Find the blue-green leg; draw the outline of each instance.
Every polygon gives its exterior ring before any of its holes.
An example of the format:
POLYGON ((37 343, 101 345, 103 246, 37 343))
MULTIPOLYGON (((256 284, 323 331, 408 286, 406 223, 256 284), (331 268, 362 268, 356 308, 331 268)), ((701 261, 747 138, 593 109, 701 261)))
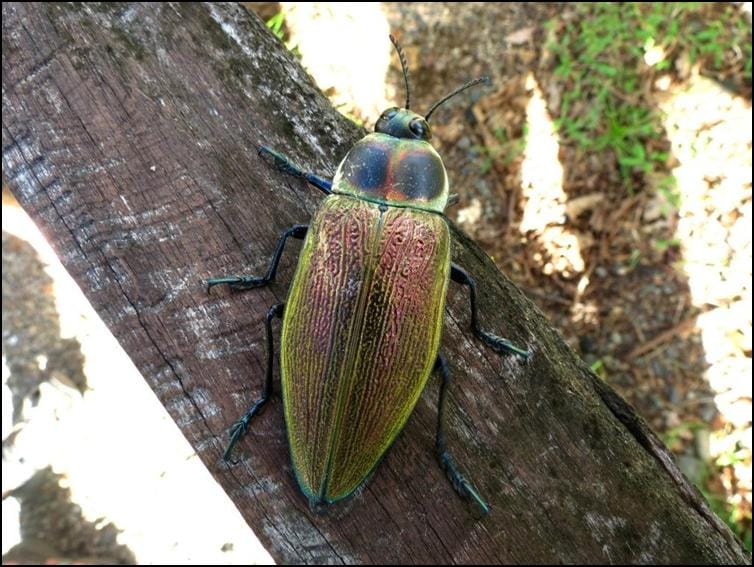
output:
POLYGON ((451 279, 455 282, 468 286, 470 291, 471 315, 471 324, 474 334, 498 353, 510 353, 528 359, 530 355, 529 351, 516 347, 508 340, 497 336, 481 329, 479 324, 476 299, 476 284, 473 278, 462 268, 455 264, 451 264, 451 279))
POLYGON ((265 146, 260 146, 258 150, 258 154, 275 168, 282 172, 305 180, 328 195, 332 193, 332 182, 313 173, 304 171, 290 160, 288 157, 273 150, 265 146))
POLYGON ((489 507, 473 486, 461 473, 448 451, 445 437, 444 424, 444 417, 447 404, 447 392, 450 381, 450 375, 447 360, 442 354, 438 354, 435 364, 435 369, 440 371, 442 380, 440 390, 438 409, 438 420, 436 438, 436 453, 441 467, 445 472, 453 487, 460 496, 473 500, 479 507, 483 514, 489 513, 489 507))
POLYGON ((272 320, 276 317, 282 317, 284 310, 285 303, 280 303, 272 306, 267 313, 265 327, 266 331, 267 353, 267 363, 264 388, 262 394, 239 420, 233 424, 229 431, 230 440, 223 456, 223 460, 227 462, 236 463, 231 457, 232 450, 240 439, 247 433, 251 420, 257 415, 269 399, 273 393, 273 384, 272 386, 273 375, 274 345, 272 331, 272 320))
POLYGON ((271 262, 266 275, 262 277, 248 276, 232 276, 217 278, 212 278, 207 281, 207 286, 208 292, 214 285, 227 284, 233 289, 240 290, 248 290, 266 285, 274 279, 282 254, 287 238, 290 237, 301 239, 305 238, 308 229, 308 225, 295 225, 282 233, 279 239, 271 262))

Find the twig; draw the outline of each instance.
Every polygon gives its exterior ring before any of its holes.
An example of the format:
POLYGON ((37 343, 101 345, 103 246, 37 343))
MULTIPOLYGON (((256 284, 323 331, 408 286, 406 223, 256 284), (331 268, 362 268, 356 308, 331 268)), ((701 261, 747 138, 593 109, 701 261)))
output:
POLYGON ((697 318, 696 315, 686 319, 677 325, 670 329, 661 333, 652 339, 640 345, 627 355, 628 359, 636 358, 654 350, 663 344, 670 341, 677 336, 683 335, 689 332, 696 324, 697 318))

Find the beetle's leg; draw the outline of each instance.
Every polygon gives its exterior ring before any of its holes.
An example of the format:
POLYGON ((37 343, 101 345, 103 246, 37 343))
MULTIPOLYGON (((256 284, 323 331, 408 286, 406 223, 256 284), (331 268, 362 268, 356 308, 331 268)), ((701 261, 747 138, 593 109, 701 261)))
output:
POLYGON ((278 170, 293 176, 304 179, 318 189, 328 195, 332 193, 332 182, 313 173, 304 171, 290 160, 288 157, 273 150, 265 146, 260 146, 258 150, 258 154, 269 163, 278 170))
POLYGON ((528 350, 521 349, 515 346, 508 340, 497 336, 481 329, 479 324, 478 317, 476 299, 476 284, 473 278, 462 268, 455 264, 451 264, 451 279, 455 282, 468 286, 470 292, 471 314, 471 321, 472 329, 475 335, 499 353, 512 353, 527 359, 530 355, 528 350))
POLYGON ((245 414, 230 428, 229 433, 230 440, 223 456, 223 460, 227 462, 236 463, 231 457, 232 450, 240 439, 245 435, 254 416, 259 412, 269 399, 273 392, 272 379, 273 381, 273 371, 274 349, 272 330, 272 319, 276 317, 282 317, 284 310, 285 303, 280 303, 272 306, 267 313, 265 326, 266 330, 267 354, 267 363, 264 388, 261 397, 257 399, 245 414))
POLYGON ((447 391, 450 380, 450 376, 447 361, 442 354, 438 354, 434 367, 440 371, 442 379, 440 390, 438 408, 438 420, 436 438, 436 451, 440 466, 445 472, 453 487, 462 497, 473 499, 485 515, 489 512, 489 506, 465 477, 461 474, 447 449, 444 428, 444 416, 447 403, 447 391))
POLYGON ((295 225, 282 233, 278 241, 272 260, 265 276, 261 277, 249 276, 233 276, 217 278, 212 278, 207 281, 207 286, 208 292, 214 285, 227 284, 233 289, 240 290, 247 290, 263 286, 274 280, 275 276, 282 254, 287 238, 292 237, 299 239, 303 239, 307 233, 308 225, 295 225))

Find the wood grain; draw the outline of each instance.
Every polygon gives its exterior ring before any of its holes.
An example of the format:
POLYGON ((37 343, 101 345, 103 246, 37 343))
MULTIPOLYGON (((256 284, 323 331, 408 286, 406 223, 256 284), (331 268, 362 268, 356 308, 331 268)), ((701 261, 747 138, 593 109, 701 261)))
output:
MULTIPOLYGON (((17 198, 45 233, 66 266, 196 450, 277 561, 293 563, 750 563, 750 557, 676 468, 669 453, 637 415, 576 357, 542 315, 463 234, 455 232, 454 259, 478 279, 483 327, 533 349, 530 363, 500 357, 470 336, 467 291, 451 288, 442 348, 449 356, 452 375, 449 443, 458 461, 493 507, 490 516, 480 521, 452 491, 432 455, 437 385, 433 379, 403 433, 365 490, 322 516, 311 513, 292 475, 279 398, 268 405, 242 446, 244 462, 231 468, 220 462, 227 428, 261 389, 264 373, 263 319, 269 305, 285 300, 299 245, 287 249, 275 285, 246 294, 206 293, 203 282, 211 275, 264 272, 281 229, 309 220, 320 198, 316 191, 271 171, 254 151, 261 142, 288 154, 312 170, 328 174, 362 132, 336 113, 293 58, 256 18, 234 4, 81 4, 3 3, 3 171, 17 198)), ((187 492, 187 513, 195 513, 197 522, 212 521, 191 508, 187 492)))

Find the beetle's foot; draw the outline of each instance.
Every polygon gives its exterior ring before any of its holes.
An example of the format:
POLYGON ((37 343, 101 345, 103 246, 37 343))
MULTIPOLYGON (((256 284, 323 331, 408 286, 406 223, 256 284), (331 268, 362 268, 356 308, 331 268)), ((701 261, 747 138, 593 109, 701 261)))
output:
POLYGON ((473 486, 458 470, 452 458, 447 451, 443 451, 438 454, 438 458, 442 467, 456 492, 464 498, 472 500, 477 506, 484 517, 489 513, 490 507, 473 486))
POLYGON ((212 287, 222 284, 228 284, 231 289, 238 290, 245 290, 252 289, 263 286, 269 283, 270 280, 264 277, 244 276, 230 276, 232 277, 212 278, 207 280, 207 288, 208 294, 212 287))
POLYGON ((247 433, 250 423, 253 418, 262 408, 268 400, 270 396, 265 396, 255 401, 249 410, 236 422, 232 425, 229 431, 229 436, 230 440, 226 449, 223 455, 223 460, 235 465, 239 462, 231 457, 232 451, 239 440, 247 433))
POLYGON ((512 344, 511 342, 505 339, 484 331, 478 331, 477 336, 495 351, 501 354, 514 354, 526 360, 528 360, 531 354, 528 350, 521 349, 512 344))
POLYGON ((248 430, 250 420, 245 416, 232 425, 229 431, 229 436, 230 440, 223 455, 223 460, 226 462, 234 465, 238 463, 238 460, 231 458, 232 451, 239 440, 245 435, 248 430))
POLYGON ((308 498, 308 502, 309 508, 312 513, 316 515, 321 516, 327 513, 330 508, 330 504, 323 499, 319 497, 315 497, 311 498, 308 498))

